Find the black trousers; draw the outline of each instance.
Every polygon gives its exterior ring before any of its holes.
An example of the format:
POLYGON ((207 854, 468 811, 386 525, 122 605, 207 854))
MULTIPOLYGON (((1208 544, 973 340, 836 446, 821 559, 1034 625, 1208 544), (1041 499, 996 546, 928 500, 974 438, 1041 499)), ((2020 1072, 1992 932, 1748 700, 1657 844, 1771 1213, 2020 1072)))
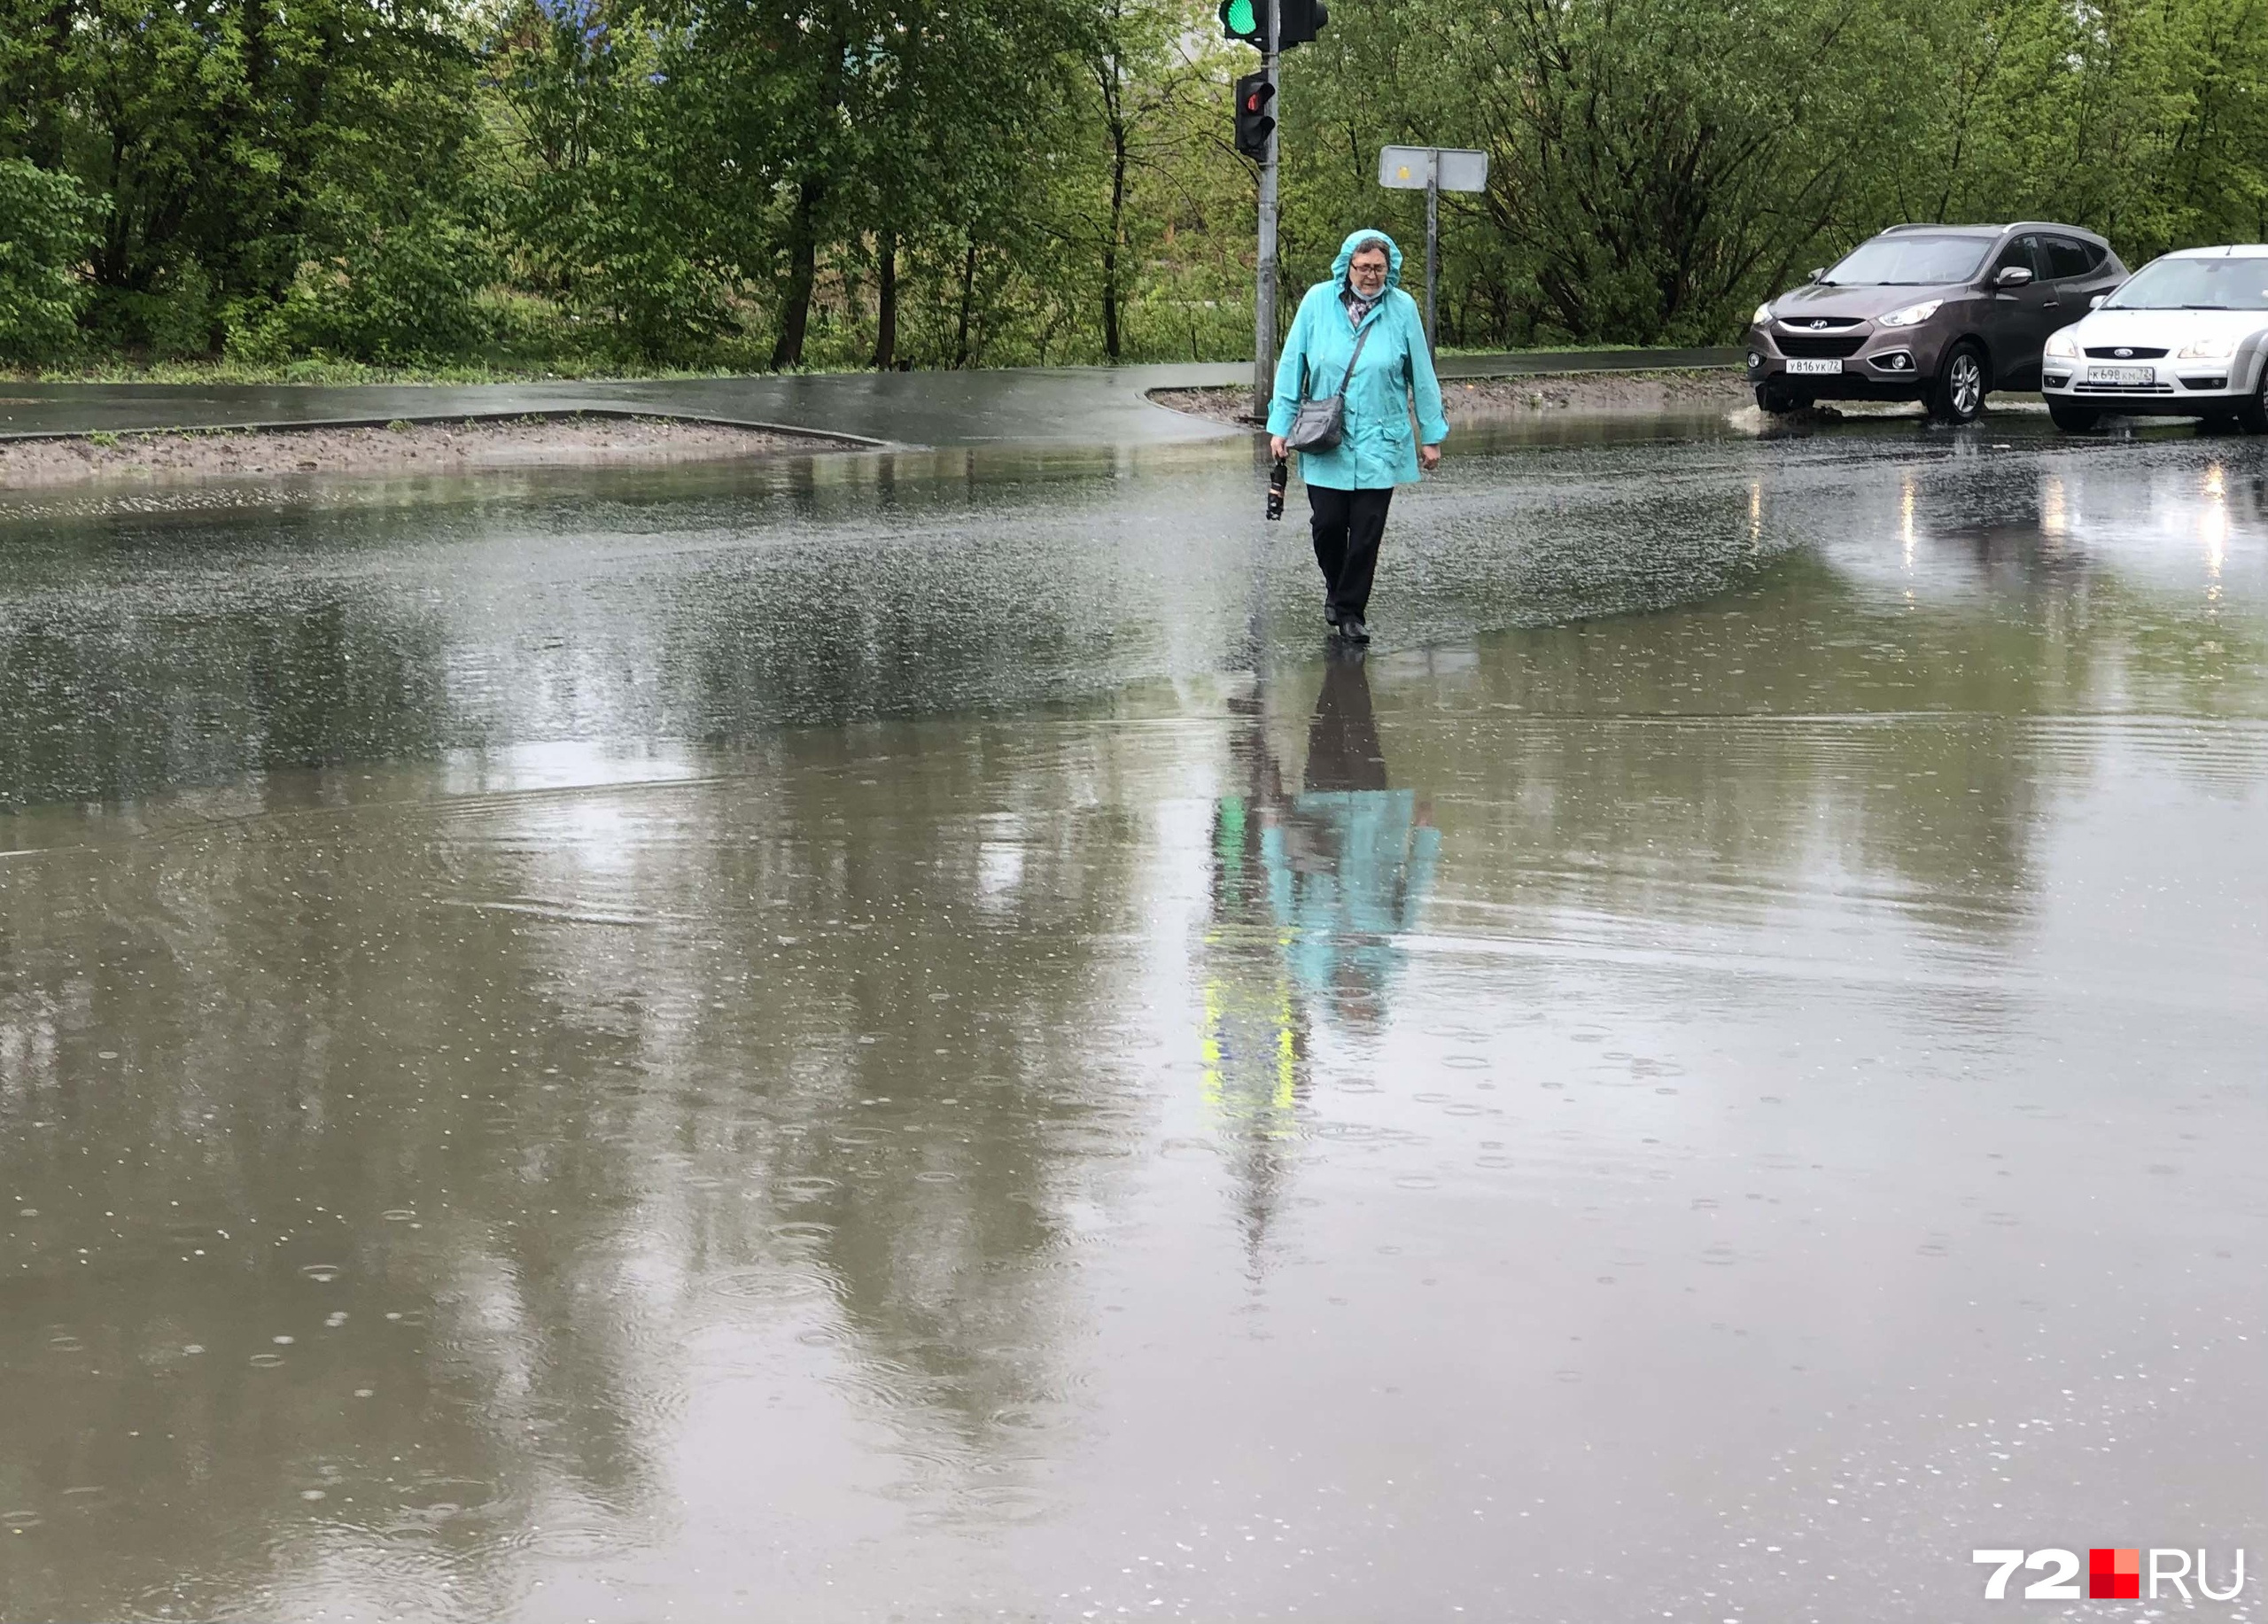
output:
POLYGON ((1312 539, 1316 557, 1325 584, 1327 602, 1339 617, 1365 618, 1393 488, 1348 491, 1309 484, 1312 539))

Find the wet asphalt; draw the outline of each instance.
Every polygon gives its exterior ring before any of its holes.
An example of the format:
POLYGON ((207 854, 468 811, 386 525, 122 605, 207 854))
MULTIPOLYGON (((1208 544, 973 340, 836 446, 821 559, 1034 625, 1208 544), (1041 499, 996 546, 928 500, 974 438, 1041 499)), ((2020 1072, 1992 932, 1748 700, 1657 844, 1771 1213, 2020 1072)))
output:
POLYGON ((2268 1055, 2268 445, 2168 427, 2070 441, 2024 413, 1956 432, 1889 419, 1783 434, 1696 412, 1459 432, 1441 478, 1396 497, 1366 660, 1330 655, 1300 527, 1264 524, 1249 439, 1091 448, 1018 443, 710 466, 15 497, 0 520, 0 1616, 487 1620, 1079 1618, 1994 1619, 1972 1548, 2256 1544, 2264 1505, 2263 1055, 2268 1055))

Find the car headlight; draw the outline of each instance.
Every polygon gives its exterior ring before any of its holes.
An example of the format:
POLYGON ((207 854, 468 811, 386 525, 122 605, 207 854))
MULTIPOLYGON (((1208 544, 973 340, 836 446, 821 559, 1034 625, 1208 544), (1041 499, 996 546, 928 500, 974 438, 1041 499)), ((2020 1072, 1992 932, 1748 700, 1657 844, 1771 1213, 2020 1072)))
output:
POLYGON ((2076 359, 2082 353, 2071 330, 2067 328, 2052 334, 2047 341, 2044 349, 2045 355, 2076 359))
POLYGON ((2195 340, 2181 347, 2177 353, 2178 359, 2223 359, 2231 356, 2235 346, 2235 340, 2229 338, 2195 340))
POLYGON ((1767 302, 1759 305, 1751 317, 1751 325, 1763 326, 1772 319, 1771 305, 1767 302))
POLYGON ((1928 301, 1903 308, 1877 318, 1877 325, 1886 328, 1902 328, 1915 325, 1926 321, 1938 310, 1944 301, 1940 299, 1928 301))

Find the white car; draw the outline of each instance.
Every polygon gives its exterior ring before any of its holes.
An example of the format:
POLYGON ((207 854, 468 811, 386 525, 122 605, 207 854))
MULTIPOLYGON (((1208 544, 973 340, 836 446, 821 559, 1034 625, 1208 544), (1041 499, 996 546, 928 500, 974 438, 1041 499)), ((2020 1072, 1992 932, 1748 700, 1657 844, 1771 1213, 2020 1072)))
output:
POLYGON ((2044 346, 2042 391, 2057 427, 2085 431, 2109 414, 2190 416, 2239 423, 2252 432, 2268 431, 2268 401, 2263 401, 2264 360, 2268 360, 2268 245, 2255 244, 2184 250, 2160 257, 2142 268, 2082 320, 2053 334, 2044 346))

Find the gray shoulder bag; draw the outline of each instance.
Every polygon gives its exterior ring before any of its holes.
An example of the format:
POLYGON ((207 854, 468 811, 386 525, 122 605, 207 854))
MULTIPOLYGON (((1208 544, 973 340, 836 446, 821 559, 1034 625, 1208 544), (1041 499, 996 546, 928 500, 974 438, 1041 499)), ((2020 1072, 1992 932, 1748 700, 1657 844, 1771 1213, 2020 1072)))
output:
POLYGON ((1285 438, 1287 447, 1304 452, 1325 452, 1337 448, 1342 439, 1344 395, 1359 357, 1376 323, 1369 322, 1361 330, 1339 391, 1328 398, 1301 400, 1293 423, 1285 438))

